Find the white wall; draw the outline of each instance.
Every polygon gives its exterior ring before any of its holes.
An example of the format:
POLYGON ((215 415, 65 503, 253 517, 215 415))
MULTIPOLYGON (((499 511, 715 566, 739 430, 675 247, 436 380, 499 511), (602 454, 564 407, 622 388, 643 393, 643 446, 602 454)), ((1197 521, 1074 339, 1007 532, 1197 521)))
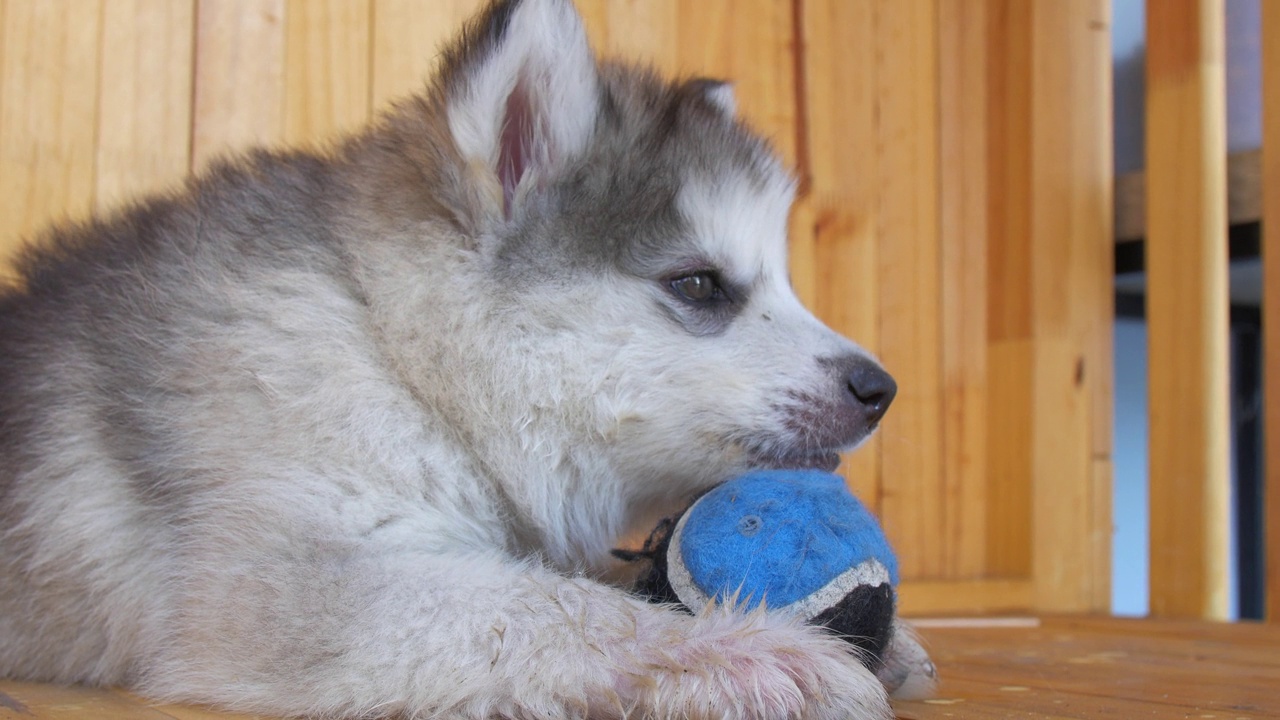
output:
POLYGON ((1117 615, 1140 616, 1147 614, 1149 605, 1147 446, 1147 342, 1146 323, 1141 320, 1118 318, 1114 336, 1115 370, 1114 447, 1112 585, 1112 612, 1117 615))

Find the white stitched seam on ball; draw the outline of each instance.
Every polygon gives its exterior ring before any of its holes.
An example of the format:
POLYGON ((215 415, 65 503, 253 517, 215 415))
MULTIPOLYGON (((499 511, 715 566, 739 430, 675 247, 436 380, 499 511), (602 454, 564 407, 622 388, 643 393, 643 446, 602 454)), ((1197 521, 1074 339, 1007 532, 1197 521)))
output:
POLYGON ((821 588, 791 605, 781 609, 807 620, 811 619, 836 604, 854 589, 860 586, 875 586, 891 584, 888 569, 880 562, 874 558, 865 561, 837 576, 821 588))
POLYGON ((684 562, 680 551, 682 531, 690 512, 686 512, 680 519, 672 533, 667 550, 667 561, 668 581, 677 596, 686 607, 695 614, 699 614, 710 601, 710 597, 705 594, 693 581, 690 573, 684 562))

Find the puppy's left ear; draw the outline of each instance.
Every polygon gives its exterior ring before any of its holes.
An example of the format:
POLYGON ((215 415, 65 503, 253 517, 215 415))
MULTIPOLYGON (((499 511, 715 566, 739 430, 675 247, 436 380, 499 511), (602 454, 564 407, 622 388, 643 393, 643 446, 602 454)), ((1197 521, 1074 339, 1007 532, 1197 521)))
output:
POLYGON ((569 0, 500 0, 492 4, 464 30, 462 37, 446 52, 442 81, 449 132, 472 177, 478 172, 490 192, 484 193, 494 206, 487 210, 508 220, 517 214, 531 193, 544 186, 573 159, 584 151, 594 130, 599 105, 597 68, 580 18, 569 0))

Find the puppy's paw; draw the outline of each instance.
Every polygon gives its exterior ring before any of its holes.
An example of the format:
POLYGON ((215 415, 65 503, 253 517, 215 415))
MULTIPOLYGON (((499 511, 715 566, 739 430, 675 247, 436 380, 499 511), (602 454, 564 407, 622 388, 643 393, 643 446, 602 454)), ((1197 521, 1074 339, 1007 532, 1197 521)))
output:
POLYGON ((883 686, 852 654, 848 644, 812 627, 782 616, 758 611, 745 614, 715 607, 693 619, 681 618, 647 637, 637 635, 636 670, 625 677, 644 711, 636 715, 677 718, 739 718, 743 720, 793 718, 812 720, 880 720, 892 718, 883 686))
POLYGON ((936 669, 915 631, 903 621, 896 619, 891 640, 884 653, 884 660, 876 674, 892 697, 901 700, 917 700, 932 697, 938 682, 938 677, 936 669))

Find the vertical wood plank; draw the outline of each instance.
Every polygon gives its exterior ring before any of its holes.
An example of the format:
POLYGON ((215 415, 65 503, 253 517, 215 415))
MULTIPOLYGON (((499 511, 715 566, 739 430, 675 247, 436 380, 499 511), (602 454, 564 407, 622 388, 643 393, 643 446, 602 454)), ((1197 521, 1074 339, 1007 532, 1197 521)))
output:
MULTIPOLYGON (((880 351, 880 284, 877 255, 879 220, 879 168, 877 128, 875 17, 871 3, 852 3, 841 0, 805 0, 801 19, 803 88, 799 99, 806 107, 800 118, 805 138, 798 163, 809 175, 801 181, 807 191, 799 200, 792 216, 792 281, 798 295, 821 320, 873 353, 880 351)), ((853 491, 871 508, 879 513, 881 434, 877 434, 843 461, 841 470, 853 491)))
POLYGON ((284 25, 285 0, 199 0, 197 7, 192 156, 194 170, 201 168, 218 155, 252 145, 279 141, 283 135, 284 25))
POLYGON ((172 185, 186 175, 190 166, 192 77, 194 57, 194 0, 111 0, 103 6, 103 47, 111 50, 102 54, 97 74, 102 88, 96 146, 96 208, 101 211, 139 194, 172 185))
POLYGON ((1036 347, 1030 338, 992 340, 988 347, 989 378, 987 400, 989 410, 987 437, 989 479, 986 498, 985 567, 987 575, 997 577, 1030 577, 1032 573, 1032 554, 1034 535, 1032 524, 1032 484, 1034 469, 1032 446, 1035 416, 1033 389, 1033 372, 1036 347))
POLYGON ((987 20, 988 84, 987 138, 989 180, 987 262, 987 311, 988 359, 987 426, 988 490, 986 498, 986 570, 997 577, 1026 577, 1032 573, 1032 436, 1035 413, 1032 368, 1035 348, 1032 337, 1031 175, 1032 167, 1031 4, 1018 0, 989 0, 987 20))
POLYGON ((1150 412, 1151 613, 1155 616, 1225 618, 1227 613, 1228 421, 1228 327, 1225 162, 1224 19, 1223 0, 1165 0, 1147 5, 1146 189, 1150 412))
POLYGON ((433 0, 429 3, 418 0, 373 0, 373 27, 371 104, 375 112, 391 100, 421 89, 435 66, 441 47, 458 32, 462 24, 482 7, 482 0, 433 0))
POLYGON ((1264 393, 1264 442, 1266 555, 1266 620, 1280 623, 1280 5, 1273 1, 1262 3, 1263 161, 1263 251, 1264 393))
POLYGON ((1107 423, 1111 406, 1095 407, 1091 384, 1109 375, 1110 358, 1098 356, 1111 332, 1112 300, 1109 258, 1113 251, 1110 196, 1113 180, 1110 156, 1106 150, 1111 144, 1109 5, 1105 0, 1078 0, 1068 3, 1040 3, 1034 7, 1032 31, 1032 118, 1034 137, 1032 164, 1032 300, 1035 343, 1033 453, 1033 553, 1037 607, 1046 611, 1094 610, 1098 583, 1106 584, 1110 569, 1105 554, 1110 527, 1095 527, 1097 504, 1109 502, 1109 496, 1097 497, 1094 423, 1107 423))
POLYGON ((285 19, 285 97, 282 138, 291 143, 329 139, 337 133, 358 128, 370 116, 371 0, 288 0, 285 19))
POLYGON ((995 576, 1034 577, 1034 607, 1045 610, 1071 611, 1104 608, 1108 560, 1109 447, 1097 439, 1106 434, 1111 404, 1096 388, 1109 382, 1111 193, 1108 6, 1105 0, 1053 3, 994 0, 988 6, 988 212, 988 418, 987 572, 995 576))
MULTIPOLYGON (((1071 379, 1088 406, 1087 435, 1080 437, 1077 452, 1084 456, 1079 467, 1089 490, 1081 495, 1085 504, 1070 521, 1079 523, 1085 532, 1081 550, 1086 583, 1070 609, 1108 613, 1111 604, 1112 504, 1114 393, 1114 240, 1115 146, 1111 0, 1087 0, 1073 5, 1075 29, 1069 46, 1077 77, 1070 106, 1078 113, 1073 128, 1072 250, 1075 272, 1069 292, 1081 299, 1073 307, 1072 335, 1076 340, 1080 359, 1071 379)), ((1072 492, 1070 483, 1058 492, 1072 492)))
POLYGON ((990 273, 990 301, 988 305, 989 336, 996 341, 1030 338, 1032 334, 1031 277, 1031 262, 1028 245, 1023 240, 1031 234, 1031 189, 1028 183, 1032 170, 1032 81, 1031 42, 1032 4, 1017 0, 990 0, 988 19, 989 77, 988 138, 993 189, 988 205, 992 235, 989 255, 990 273))
POLYGON ((893 408, 881 425, 882 517, 887 533, 902 549, 903 576, 915 579, 943 577, 946 541, 939 532, 944 525, 942 466, 940 303, 938 191, 938 114, 937 2, 927 1, 903 3, 896 0, 877 0, 875 48, 881 64, 877 79, 880 207, 877 250, 880 281, 880 355, 900 386, 893 408))
POLYGON ((94 206, 94 143, 99 89, 97 67, 101 29, 101 3, 93 0, 6 0, 0 36, 0 161, 5 171, 0 173, 0 251, 6 259, 30 234, 54 218, 84 215, 94 206))
POLYGON ((988 199, 987 94, 987 3, 983 0, 958 0, 939 3, 940 267, 943 434, 943 513, 941 530, 944 572, 947 577, 976 578, 985 570, 985 543, 987 475, 987 207, 988 199))

